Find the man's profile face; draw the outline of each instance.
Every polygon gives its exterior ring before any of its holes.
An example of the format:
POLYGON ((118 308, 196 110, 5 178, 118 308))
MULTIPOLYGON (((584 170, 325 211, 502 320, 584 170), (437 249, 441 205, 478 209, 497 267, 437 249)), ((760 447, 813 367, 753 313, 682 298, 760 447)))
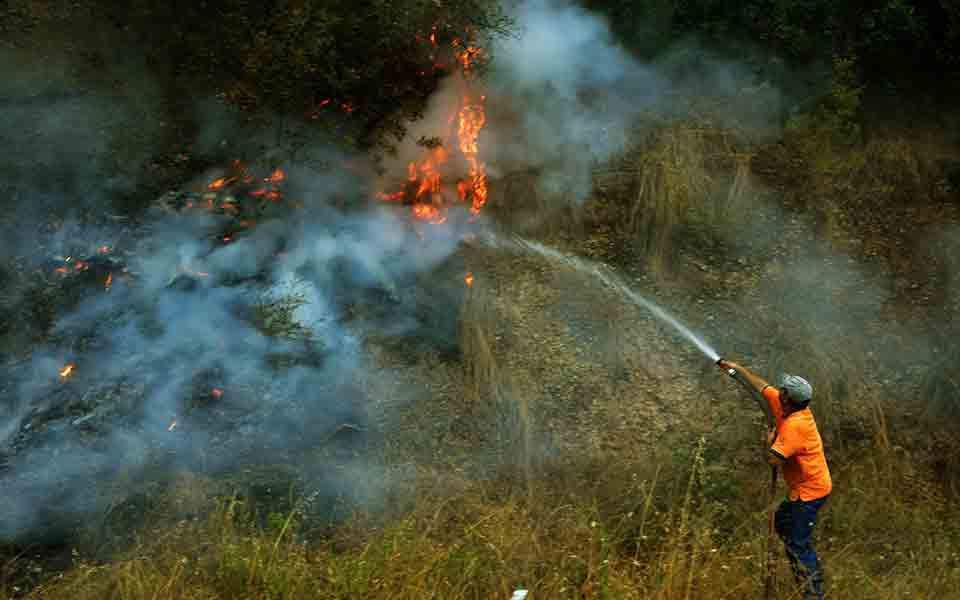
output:
POLYGON ((788 391, 784 386, 779 389, 782 411, 786 412, 795 408, 790 395, 788 391))

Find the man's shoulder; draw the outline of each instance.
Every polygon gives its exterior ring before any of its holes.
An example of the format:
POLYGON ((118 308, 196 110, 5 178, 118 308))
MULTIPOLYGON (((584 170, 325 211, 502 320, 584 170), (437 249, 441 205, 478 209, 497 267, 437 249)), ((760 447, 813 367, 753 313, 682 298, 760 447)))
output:
POLYGON ((793 412, 786 417, 783 421, 782 427, 792 429, 806 429, 811 427, 816 427, 816 423, 813 415, 809 408, 793 412))

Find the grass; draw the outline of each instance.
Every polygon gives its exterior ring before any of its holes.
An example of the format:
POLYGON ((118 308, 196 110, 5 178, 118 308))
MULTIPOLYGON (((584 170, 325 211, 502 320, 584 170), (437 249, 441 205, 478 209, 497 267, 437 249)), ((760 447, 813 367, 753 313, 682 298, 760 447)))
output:
MULTIPOLYGON (((614 598, 635 599, 760 598, 765 536, 764 468, 759 460, 732 477, 752 492, 726 503, 710 495, 709 439, 687 440, 685 458, 658 456, 656 461, 599 456, 576 463, 545 465, 531 483, 509 474, 487 481, 454 480, 454 473, 420 472, 413 511, 391 515, 357 515, 316 537, 307 536, 299 511, 272 515, 264 522, 255 520, 245 505, 233 499, 216 502, 200 519, 152 523, 139 532, 137 544, 114 561, 102 564, 83 562, 31 592, 28 599, 157 599, 434 598, 438 599, 509 598, 514 589, 529 589, 531 598, 614 598)), ((894 456, 870 460, 835 461, 835 477, 844 488, 823 512, 816 536, 833 598, 956 597, 960 592, 960 529, 947 525, 949 508, 932 503, 916 503, 898 475, 904 466, 894 456)), ((784 559, 778 561, 779 598, 792 598, 784 559)))
MULTIPOLYGON (((479 264, 470 267, 478 276, 462 307, 463 385, 457 388, 466 422, 491 424, 501 460, 478 477, 436 461, 418 469, 398 508, 370 515, 357 509, 351 518, 317 527, 318 518, 299 508, 265 515, 230 495, 211 494, 200 477, 169 489, 158 505, 190 504, 189 511, 157 513, 134 531, 133 542, 109 561, 96 562, 80 551, 73 566, 26 594, 28 598, 84 600, 366 598, 507 599, 516 588, 530 589, 530 600, 567 598, 674 599, 761 598, 768 501, 765 463, 749 447, 760 435, 734 416, 660 439, 656 449, 627 443, 613 450, 585 445, 582 453, 535 454, 533 436, 545 421, 530 389, 501 347, 520 317, 505 321, 493 288, 500 283, 479 264)), ((848 358, 864 354, 851 346, 842 361, 798 330, 778 331, 784 352, 768 358, 772 372, 787 364, 820 383, 818 420, 831 446, 830 460, 837 489, 815 531, 832 598, 960 598, 960 529, 949 509, 960 477, 948 460, 941 473, 926 455, 916 454, 896 426, 901 421, 868 383, 869 366, 848 358)), ((611 188, 617 203, 602 206, 624 235, 633 237, 654 272, 668 265, 672 235, 694 206, 720 222, 751 194, 754 154, 731 148, 717 150, 714 132, 692 126, 658 132, 615 174, 627 178, 611 188), (730 173, 715 174, 711 161, 733 165, 730 173)), ((794 174, 811 178, 803 187, 813 200, 835 203, 876 197, 893 202, 924 179, 924 165, 901 140, 877 140, 855 147, 812 122, 793 124, 784 146, 798 158, 794 174)), ((256 326, 269 335, 297 340, 303 332, 292 317, 301 300, 293 296, 261 302, 255 313, 256 326)), ((622 308, 610 303, 599 307, 611 364, 627 357, 622 308)), ((954 374, 947 368, 925 383, 943 418, 956 416, 954 374)), ((835 114, 842 124, 856 98, 855 88, 841 87, 835 114)), ((778 541, 778 598, 793 598, 778 541)), ((22 595, 10 580, 0 584, 0 599, 22 595)), ((612 406, 620 391, 588 399, 612 406)), ((954 454, 958 445, 954 437, 941 437, 954 454)), ((549 351, 539 361, 551 366, 549 351)), ((530 371, 536 385, 542 373, 530 371)))

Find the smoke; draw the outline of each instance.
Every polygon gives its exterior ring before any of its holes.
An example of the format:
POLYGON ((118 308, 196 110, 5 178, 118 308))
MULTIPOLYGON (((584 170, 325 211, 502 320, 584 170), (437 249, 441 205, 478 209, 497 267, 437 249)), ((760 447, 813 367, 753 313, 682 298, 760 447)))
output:
MULTIPOLYGON (((83 515, 98 504, 90 494, 67 494, 65 490, 82 490, 120 471, 138 472, 159 463, 200 467, 211 471, 232 466, 242 459, 263 459, 309 447, 344 423, 365 429, 369 416, 360 381, 379 372, 363 347, 368 331, 384 329, 375 319, 385 319, 394 334, 410 333, 418 324, 409 314, 410 304, 386 302, 379 317, 347 319, 343 312, 371 290, 381 289, 446 260, 457 244, 457 236, 439 230, 423 239, 392 212, 375 208, 346 214, 331 204, 330 190, 369 196, 366 181, 319 175, 291 168, 292 187, 305 206, 282 219, 268 221, 225 244, 220 242, 221 220, 209 215, 178 215, 157 219, 129 252, 128 276, 118 272, 109 290, 91 289, 83 302, 57 320, 48 345, 35 349, 28 361, 7 373, 17 384, 2 420, 3 444, 18 450, 4 483, 10 502, 0 517, 0 537, 9 539, 54 522, 44 507, 56 506, 60 515, 83 515), (57 375, 67 362, 77 365, 67 380, 57 375), (291 297, 301 298, 285 316, 282 303, 291 297), (279 336, 264 330, 286 326, 279 336), (86 438, 95 430, 95 444, 86 438), (52 460, 56 467, 39 468, 52 460)), ((350 467, 355 478, 361 465, 350 467)))
MULTIPOLYGON (((145 162, 166 134, 160 88, 131 56, 92 81, 67 58, 41 65, 13 50, 1 51, 0 77, 0 143, 20 150, 0 157, 3 187, 14 210, 4 212, 1 234, 5 254, 23 257, 34 269, 59 255, 86 256, 105 243, 130 272, 112 271, 113 285, 105 290, 103 273, 55 279, 47 266, 35 276, 53 285, 78 286, 80 300, 57 318, 45 344, 0 367, 0 446, 12 456, 0 479, 9 500, 0 513, 0 539, 21 538, 104 507, 98 484, 124 473, 141 474, 155 467, 185 467, 216 471, 247 461, 282 460, 333 435, 344 424, 366 431, 377 421, 364 390, 366 380, 378 377, 386 390, 391 379, 366 349, 371 333, 397 335, 430 333, 401 284, 447 261, 458 246, 460 231, 445 227, 416 229, 388 205, 343 210, 341 198, 370 198, 384 187, 361 157, 342 155, 299 123, 284 121, 267 131, 251 129, 215 101, 198 101, 195 116, 204 126, 182 145, 207 155, 235 154, 259 160, 257 177, 281 163, 288 175, 283 197, 302 206, 282 208, 224 244, 225 217, 206 214, 150 215, 143 222, 120 225, 81 218, 79 208, 105 209, 116 193, 138 195, 145 162), (297 154, 277 151, 298 135, 297 154), (120 93, 105 83, 115 79, 126 81, 120 93), (76 370, 68 379, 58 374, 70 362, 76 370), (377 309, 356 315, 354 307, 374 304, 377 309), (54 216, 59 221, 54 230, 44 229, 54 216)), ((713 95, 738 98, 710 114, 721 123, 760 137, 776 131, 782 96, 747 69, 712 57, 688 40, 649 64, 637 60, 616 43, 603 19, 565 1, 528 0, 511 8, 520 33, 496 43, 492 70, 480 83, 487 94, 487 123, 480 135, 480 151, 492 180, 519 170, 536 172, 542 191, 582 200, 590 192, 592 167, 624 150, 648 116, 665 119, 689 116, 698 108, 679 99, 713 95)), ((749 305, 780 303, 786 317, 802 323, 821 318, 826 310, 849 328, 821 328, 823 343, 836 346, 857 332, 858 319, 876 318, 887 297, 858 266, 835 261, 821 248, 811 247, 775 288, 762 288, 749 305)), ((452 76, 432 99, 423 120, 413 124, 387 176, 403 176, 406 163, 423 155, 418 138, 446 135, 465 82, 452 76)), ((372 501, 387 481, 377 467, 361 459, 351 462, 339 484, 318 464, 296 465, 320 491, 335 489, 372 501)), ((751 223, 737 233, 777 246, 769 227, 751 223)), ((181 187, 201 187, 220 174, 206 172, 181 187)), ((458 309, 435 298, 431 311, 454 313, 458 309)), ((723 332, 711 332, 710 340, 723 341, 723 332)))
POLYGON ((756 79, 747 67, 723 61, 690 40, 674 46, 657 59, 646 64, 635 58, 615 40, 605 19, 563 0, 528 0, 512 8, 519 34, 499 40, 494 49, 494 61, 489 78, 490 123, 483 133, 481 149, 494 178, 515 171, 536 171, 540 188, 550 195, 568 194, 578 202, 590 193, 592 168, 626 149, 643 129, 670 119, 697 116, 713 118, 721 125, 736 128, 752 136, 770 135, 777 130, 781 94, 772 86, 756 79), (707 107, 706 98, 737 98, 736 102, 710 103, 710 112, 698 113, 707 107), (704 98, 703 103, 691 103, 691 99, 704 98))
MULTIPOLYGON (((14 538, 96 510, 105 501, 94 493, 76 493, 123 473, 142 473, 157 466, 184 466, 215 470, 307 448, 345 422, 363 428, 370 420, 361 382, 380 371, 363 347, 371 331, 400 335, 432 328, 416 316, 418 308, 396 285, 445 261, 459 244, 455 228, 414 229, 387 208, 343 212, 339 197, 372 197, 372 169, 317 169, 317 165, 357 164, 357 157, 343 156, 299 123, 279 119, 268 129, 253 129, 216 101, 197 100, 193 117, 202 125, 191 138, 176 142, 195 155, 256 157, 265 168, 282 163, 289 174, 285 197, 303 202, 300 209, 279 212, 223 244, 224 217, 209 215, 149 215, 144 222, 122 225, 85 217, 85 212, 104 214, 118 195, 142 195, 156 149, 170 140, 171 105, 136 53, 105 35, 88 45, 103 57, 104 69, 94 72, 65 46, 40 62, 35 53, 6 48, 0 55, 0 143, 19 150, 0 159, 4 187, 14 206, 3 226, 4 252, 22 257, 49 284, 75 288, 76 303, 57 315, 45 344, 4 367, 0 444, 12 455, 3 483, 11 502, 0 515, 0 538, 14 538), (106 243, 127 273, 104 266, 115 279, 107 291, 102 270, 52 280, 48 262, 58 256, 86 257, 106 243), (372 295, 379 309, 358 317, 350 309, 372 295), (58 374, 68 362, 76 368, 67 379, 58 374), (301 299, 284 310, 283 302, 292 296, 301 299), (264 330, 283 326, 281 336, 264 330)), ((488 120, 479 144, 492 178, 520 169, 537 171, 543 191, 582 198, 589 192, 591 167, 625 149, 637 119, 647 111, 667 117, 678 109, 671 99, 693 81, 724 92, 736 89, 741 75, 730 65, 708 65, 712 80, 680 72, 676 55, 661 64, 641 64, 615 42, 606 22, 570 3, 533 0, 513 7, 520 34, 497 42, 492 72, 479 83, 451 76, 432 99, 423 120, 413 125, 391 170, 399 172, 424 151, 417 139, 447 135, 464 85, 478 85, 487 95, 488 120)), ((218 173, 200 173, 183 187, 203 186, 218 173)), ((352 465, 350 476, 359 481, 368 465, 352 465)), ((438 302, 433 311, 457 311, 438 302)))
MULTIPOLYGON (((374 174, 362 157, 346 155, 311 133, 305 124, 280 119, 268 129, 255 129, 214 101, 198 101, 195 115, 202 125, 193 137, 178 142, 198 155, 245 157, 259 179, 281 164, 285 172, 284 201, 269 207, 255 227, 234 232, 235 218, 198 211, 174 215, 152 210, 140 220, 104 218, 119 195, 138 196, 140 204, 152 205, 149 161, 167 142, 162 88, 132 58, 115 62, 94 78, 66 55, 50 62, 48 70, 14 49, 0 53, 0 118, 0 143, 19 150, 0 157, 0 180, 7 203, 0 227, 4 257, 13 279, 0 306, 19 310, 13 333, 31 319, 31 290, 49 298, 71 297, 56 304, 54 320, 41 345, 17 348, 0 362, 0 457, 7 463, 0 473, 6 499, 0 514, 0 539, 36 541, 59 535, 118 499, 106 493, 120 479, 135 481, 183 467, 214 472, 250 462, 290 461, 290 456, 320 444, 344 424, 374 439, 377 434, 363 382, 389 376, 364 347, 371 333, 416 337, 426 325, 413 313, 420 308, 401 288, 414 275, 448 260, 460 240, 455 230, 413 230, 406 216, 380 205, 344 210, 342 199, 372 198, 374 174), (67 257, 86 261, 104 244, 111 249, 95 267, 61 276, 53 271, 67 257), (68 378, 59 374, 67 363, 75 366, 68 378), (100 84, 122 79, 119 90, 100 84)), ((339 495, 374 503, 389 479, 365 458, 347 460, 343 482, 316 464, 294 464, 316 496, 339 495)), ((218 174, 207 172, 177 186, 183 190, 202 189, 218 174)), ((456 315, 456 306, 439 305, 434 309, 456 315)))

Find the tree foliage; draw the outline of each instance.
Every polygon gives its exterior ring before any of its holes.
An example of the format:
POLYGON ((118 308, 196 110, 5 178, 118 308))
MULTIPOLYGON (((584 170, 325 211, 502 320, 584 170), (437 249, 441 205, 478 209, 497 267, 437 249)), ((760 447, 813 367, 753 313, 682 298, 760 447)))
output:
POLYGON ((74 31, 79 45, 95 49, 93 59, 108 62, 118 57, 104 55, 104 50, 140 53, 151 71, 171 95, 216 95, 248 111, 312 118, 322 123, 335 121, 348 124, 343 129, 360 145, 376 144, 403 132, 403 122, 418 115, 446 69, 439 65, 441 51, 455 38, 480 40, 506 31, 508 24, 495 0, 217 0, 128 1, 80 0, 67 5, 36 0, 12 0, 5 13, 0 12, 0 30, 17 32, 22 40, 38 40, 59 28, 74 31))
POLYGON ((582 0, 585 5, 608 15, 612 26, 626 45, 649 56, 685 36, 692 35, 716 48, 737 51, 746 43, 775 54, 794 65, 820 61, 829 64, 835 56, 856 56, 866 83, 888 82, 892 79, 914 79, 918 71, 934 74, 949 70, 955 73, 960 63, 960 6, 951 0, 924 2, 917 0, 857 0, 850 2, 837 2, 833 0, 746 0, 740 3, 718 0, 582 0))

